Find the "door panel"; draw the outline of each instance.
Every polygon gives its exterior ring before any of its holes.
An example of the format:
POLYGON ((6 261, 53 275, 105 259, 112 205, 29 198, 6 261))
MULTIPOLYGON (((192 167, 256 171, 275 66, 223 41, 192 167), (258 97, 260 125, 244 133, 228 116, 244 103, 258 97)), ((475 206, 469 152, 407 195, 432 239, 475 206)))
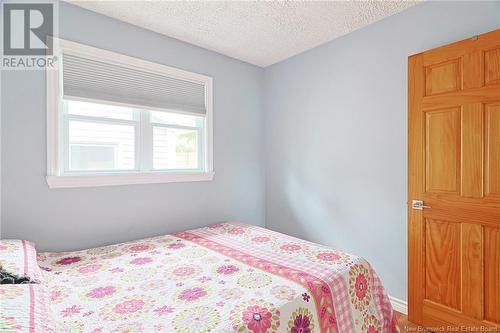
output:
POLYGON ((409 58, 409 190, 408 224, 409 262, 409 320, 424 326, 444 326, 445 331, 448 327, 473 326, 493 326, 500 330, 500 29, 493 32, 415 55, 409 58), (429 207, 423 210, 412 209, 411 204, 412 199, 421 200, 429 207))
POLYGON ((457 108, 444 110, 430 111, 425 113, 426 119, 426 124, 425 128, 426 134, 426 192, 441 192, 458 194, 459 183, 460 153, 460 110, 457 108))
POLYGON ((461 195, 464 197, 479 198, 483 197, 483 148, 484 118, 483 107, 481 103, 463 105, 462 111, 462 121, 461 164, 461 195))
POLYGON ((481 225, 468 223, 461 223, 461 245, 468 251, 463 251, 461 257, 462 273, 461 275, 462 279, 461 284, 467 286, 462 292, 462 307, 463 313, 475 319, 482 319, 483 313, 483 265, 483 228, 481 225))
POLYGON ((485 84, 487 85, 500 84, 500 48, 494 48, 496 49, 487 50, 484 55, 485 61, 484 59, 485 69, 485 84))
POLYGON ((459 58, 452 60, 437 64, 426 67, 426 95, 432 95, 460 90, 461 86, 461 62, 459 58))
POLYGON ((486 300, 485 307, 485 319, 500 324, 500 284, 498 278, 500 275, 500 228, 491 228, 487 227, 485 230, 485 243, 484 241, 485 251, 488 255, 485 259, 485 294, 489 295, 486 300))
POLYGON ((486 104, 486 124, 487 132, 486 136, 487 144, 487 174, 486 181, 487 195, 494 196, 500 196, 500 103, 486 104))
POLYGON ((425 288, 426 299, 428 299, 455 309, 460 309, 460 290, 461 286, 460 279, 460 272, 461 268, 460 261, 460 224, 430 219, 426 219, 425 231, 426 237, 425 241, 426 245, 425 249, 427 270, 426 271, 426 290, 425 288))

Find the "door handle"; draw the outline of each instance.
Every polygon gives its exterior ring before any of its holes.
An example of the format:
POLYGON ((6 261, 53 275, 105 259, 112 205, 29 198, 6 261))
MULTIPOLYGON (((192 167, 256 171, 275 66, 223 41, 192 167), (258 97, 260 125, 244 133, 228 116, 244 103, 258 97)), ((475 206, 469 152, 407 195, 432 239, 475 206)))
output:
POLYGON ((432 207, 430 206, 426 206, 422 200, 412 200, 412 209, 418 210, 429 209, 432 207))

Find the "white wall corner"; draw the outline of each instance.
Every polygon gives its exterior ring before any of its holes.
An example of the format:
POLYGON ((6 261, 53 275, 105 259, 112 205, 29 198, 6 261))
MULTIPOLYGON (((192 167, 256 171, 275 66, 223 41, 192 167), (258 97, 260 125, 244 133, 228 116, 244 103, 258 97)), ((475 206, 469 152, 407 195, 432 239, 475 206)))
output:
POLYGON ((389 296, 389 299, 394 310, 405 315, 409 314, 408 313, 408 306, 407 302, 392 296, 389 296))

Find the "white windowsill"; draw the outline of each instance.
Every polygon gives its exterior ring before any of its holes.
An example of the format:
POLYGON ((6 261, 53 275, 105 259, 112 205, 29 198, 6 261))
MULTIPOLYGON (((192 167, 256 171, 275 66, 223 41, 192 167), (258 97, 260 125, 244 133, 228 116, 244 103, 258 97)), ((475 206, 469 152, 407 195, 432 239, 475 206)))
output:
POLYGON ((182 182, 207 181, 212 181, 215 174, 214 172, 201 172, 199 173, 158 173, 136 174, 94 175, 62 176, 48 176, 46 177, 49 188, 66 188, 89 187, 112 186, 122 185, 145 184, 161 183, 182 182))

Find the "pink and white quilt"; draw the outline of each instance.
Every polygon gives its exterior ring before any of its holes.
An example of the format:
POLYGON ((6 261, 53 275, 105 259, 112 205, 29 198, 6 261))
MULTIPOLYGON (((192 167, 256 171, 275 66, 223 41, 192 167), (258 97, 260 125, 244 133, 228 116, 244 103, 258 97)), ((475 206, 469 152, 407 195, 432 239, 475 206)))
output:
POLYGON ((137 241, 74 252, 58 253, 39 253, 38 259, 48 291, 51 310, 57 332, 111 333, 116 332, 174 332, 187 333, 210 332, 288 332, 297 333, 328 332, 351 333, 357 332, 378 333, 392 333, 397 331, 397 323, 387 296, 376 273, 364 259, 262 228, 238 223, 222 223, 203 228, 137 241))
POLYGON ((57 333, 52 325, 54 321, 51 316, 50 305, 48 300, 47 289, 43 284, 9 284, 7 285, 0 285, 0 332, 5 333, 33 333, 37 332, 44 333, 57 333))

